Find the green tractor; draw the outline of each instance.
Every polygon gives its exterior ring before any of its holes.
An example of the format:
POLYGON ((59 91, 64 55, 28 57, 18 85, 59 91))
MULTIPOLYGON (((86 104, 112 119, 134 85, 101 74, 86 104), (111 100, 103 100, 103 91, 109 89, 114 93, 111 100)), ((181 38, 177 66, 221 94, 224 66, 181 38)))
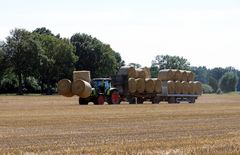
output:
POLYGON ((79 98, 79 104, 82 105, 86 105, 89 103, 87 102, 92 102, 96 105, 102 105, 105 103, 103 102, 108 102, 108 104, 120 104, 120 97, 119 92, 116 88, 112 87, 111 83, 111 79, 109 78, 93 78, 91 82, 92 89, 92 93, 90 97, 86 98, 79 98))

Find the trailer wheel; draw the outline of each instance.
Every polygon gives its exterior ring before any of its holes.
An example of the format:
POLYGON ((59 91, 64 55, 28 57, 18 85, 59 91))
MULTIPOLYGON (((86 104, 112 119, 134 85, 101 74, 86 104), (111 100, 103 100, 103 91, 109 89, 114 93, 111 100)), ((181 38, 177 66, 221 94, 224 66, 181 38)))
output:
POLYGON ((110 95, 108 100, 108 104, 120 104, 120 96, 118 91, 114 90, 115 91, 112 91, 110 95))
POLYGON ((134 97, 128 99, 129 104, 136 104, 136 98, 134 97))
POLYGON ((176 98, 172 96, 173 97, 169 97, 168 99, 168 103, 171 104, 176 103, 176 98))
POLYGON ((99 94, 94 102, 95 105, 103 105, 105 101, 105 96, 103 94, 99 94))
POLYGON ((195 102, 195 98, 193 97, 191 98, 189 98, 189 103, 190 103, 194 104, 195 102))
POLYGON ((151 99, 153 105, 154 104, 159 104, 160 100, 160 98, 159 97, 155 97, 151 99))
POLYGON ((137 99, 137 104, 143 104, 144 100, 143 98, 139 97, 137 99))
POLYGON ((79 105, 88 105, 88 100, 84 98, 80 98, 79 96, 79 105))

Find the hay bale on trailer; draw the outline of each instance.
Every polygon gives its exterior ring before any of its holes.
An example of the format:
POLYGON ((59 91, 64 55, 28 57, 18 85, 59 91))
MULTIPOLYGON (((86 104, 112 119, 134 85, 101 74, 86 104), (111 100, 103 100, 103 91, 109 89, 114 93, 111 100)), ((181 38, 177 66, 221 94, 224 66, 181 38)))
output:
POLYGON ((191 94, 195 94, 195 90, 197 89, 195 83, 194 85, 194 81, 189 81, 189 88, 188 93, 191 94))
POLYGON ((151 78, 151 73, 150 68, 144 67, 145 68, 141 68, 144 70, 145 74, 145 78, 151 78))
POLYGON ((188 79, 187 72, 184 70, 180 70, 181 74, 181 80, 179 81, 187 81, 188 79))
POLYGON ((145 73, 144 69, 138 68, 136 70, 136 78, 140 78, 145 79, 146 77, 146 71, 145 73))
POLYGON ((186 71, 187 75, 187 81, 194 81, 195 77, 195 74, 194 73, 190 71, 186 71))
POLYGON ((134 78, 129 78, 128 81, 128 89, 130 93, 135 93, 136 91, 136 82, 134 78))
POLYGON ((119 70, 117 74, 118 75, 127 75, 129 79, 130 78, 136 78, 136 71, 134 67, 128 66, 122 66, 119 70))
POLYGON ((168 90, 168 94, 174 94, 175 92, 175 82, 171 81, 168 81, 167 84, 168 90))
POLYGON ((195 87, 196 87, 195 92, 195 94, 200 95, 202 94, 202 86, 200 82, 198 81, 194 81, 195 87))
POLYGON ((189 90, 189 83, 187 81, 183 81, 181 82, 182 86, 182 94, 188 94, 189 90))
POLYGON ((154 80, 150 78, 146 78, 145 81, 145 89, 147 93, 153 93, 155 90, 155 85, 154 80))
POLYGON ((162 81, 164 81, 173 80, 174 74, 172 70, 170 69, 163 69, 165 70, 160 70, 158 74, 158 78, 162 81))
POLYGON ((175 81, 175 93, 177 94, 181 94, 182 90, 182 85, 180 81, 175 81))
POLYGON ((136 84, 136 92, 141 93, 143 93, 145 89, 145 80, 141 78, 137 78, 136 80, 135 78, 136 84))
POLYGON ((86 71, 82 70, 84 71, 74 71, 73 74, 73 81, 82 80, 83 80, 90 83, 91 79, 90 75, 90 71, 86 71))
POLYGON ((71 90, 72 86, 72 82, 68 79, 63 79, 59 81, 58 84, 57 88, 59 96, 60 95, 62 95, 66 97, 72 97, 74 95, 71 90))
POLYGON ((180 71, 176 69, 173 69, 172 71, 174 75, 173 76, 173 80, 176 81, 180 81, 182 79, 182 75, 180 71))
POLYGON ((73 82, 72 86, 72 90, 73 94, 77 95, 82 98, 86 98, 90 96, 92 92, 92 88, 89 82, 82 80, 77 80, 73 82))
POLYGON ((162 91, 162 81, 161 80, 157 78, 153 78, 154 84, 154 91, 157 93, 161 93, 162 91))

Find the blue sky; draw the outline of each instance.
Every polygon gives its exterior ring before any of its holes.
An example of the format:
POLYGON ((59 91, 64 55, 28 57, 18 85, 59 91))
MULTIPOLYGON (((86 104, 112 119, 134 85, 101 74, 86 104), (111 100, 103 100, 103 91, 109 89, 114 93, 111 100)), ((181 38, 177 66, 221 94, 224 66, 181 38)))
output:
POLYGON ((197 66, 204 65, 210 68, 231 66, 240 69, 238 54, 240 51, 240 0, 123 0, 119 1, 113 0, 43 0, 26 0, 22 1, 12 0, 0 0, 0 39, 3 40, 9 35, 10 30, 16 28, 24 28, 30 31, 38 27, 47 27, 55 34, 59 33, 64 37, 70 37, 76 32, 86 33, 98 38, 105 43, 110 44, 113 49, 121 54, 122 58, 128 63, 133 62, 141 64, 143 66, 150 66, 152 61, 156 55, 166 54, 182 56, 190 61, 191 65, 197 66))

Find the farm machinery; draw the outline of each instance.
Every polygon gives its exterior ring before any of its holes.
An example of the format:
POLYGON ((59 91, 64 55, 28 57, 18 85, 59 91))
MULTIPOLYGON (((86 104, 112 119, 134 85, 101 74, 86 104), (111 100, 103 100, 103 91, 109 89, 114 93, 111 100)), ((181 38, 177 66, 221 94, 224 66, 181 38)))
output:
POLYGON ((120 102, 120 96, 118 91, 116 88, 112 87, 111 83, 111 79, 109 78, 95 78, 91 80, 92 92, 90 96, 86 98, 83 98, 79 97, 79 104, 82 105, 86 105, 89 103, 87 102, 92 102, 96 105, 102 105, 105 103, 103 102, 108 102, 108 104, 119 104, 120 102))
POLYGON ((145 101, 149 101, 155 104, 164 101, 170 103, 178 103, 182 102, 195 103, 195 101, 202 93, 202 87, 200 82, 194 80, 194 74, 189 71, 184 71, 169 69, 159 71, 158 78, 150 78, 150 71, 145 68, 141 69, 136 69, 132 67, 122 67, 116 75, 111 76, 111 78, 96 78, 90 79, 90 71, 78 71, 74 72, 73 77, 73 83, 69 80, 65 79, 59 81, 58 86, 58 93, 62 95, 67 97, 71 97, 75 95, 79 96, 79 105, 86 105, 90 102, 92 102, 96 105, 102 105, 106 102, 109 104, 120 104, 121 101, 126 101, 130 104, 141 104, 145 101))

